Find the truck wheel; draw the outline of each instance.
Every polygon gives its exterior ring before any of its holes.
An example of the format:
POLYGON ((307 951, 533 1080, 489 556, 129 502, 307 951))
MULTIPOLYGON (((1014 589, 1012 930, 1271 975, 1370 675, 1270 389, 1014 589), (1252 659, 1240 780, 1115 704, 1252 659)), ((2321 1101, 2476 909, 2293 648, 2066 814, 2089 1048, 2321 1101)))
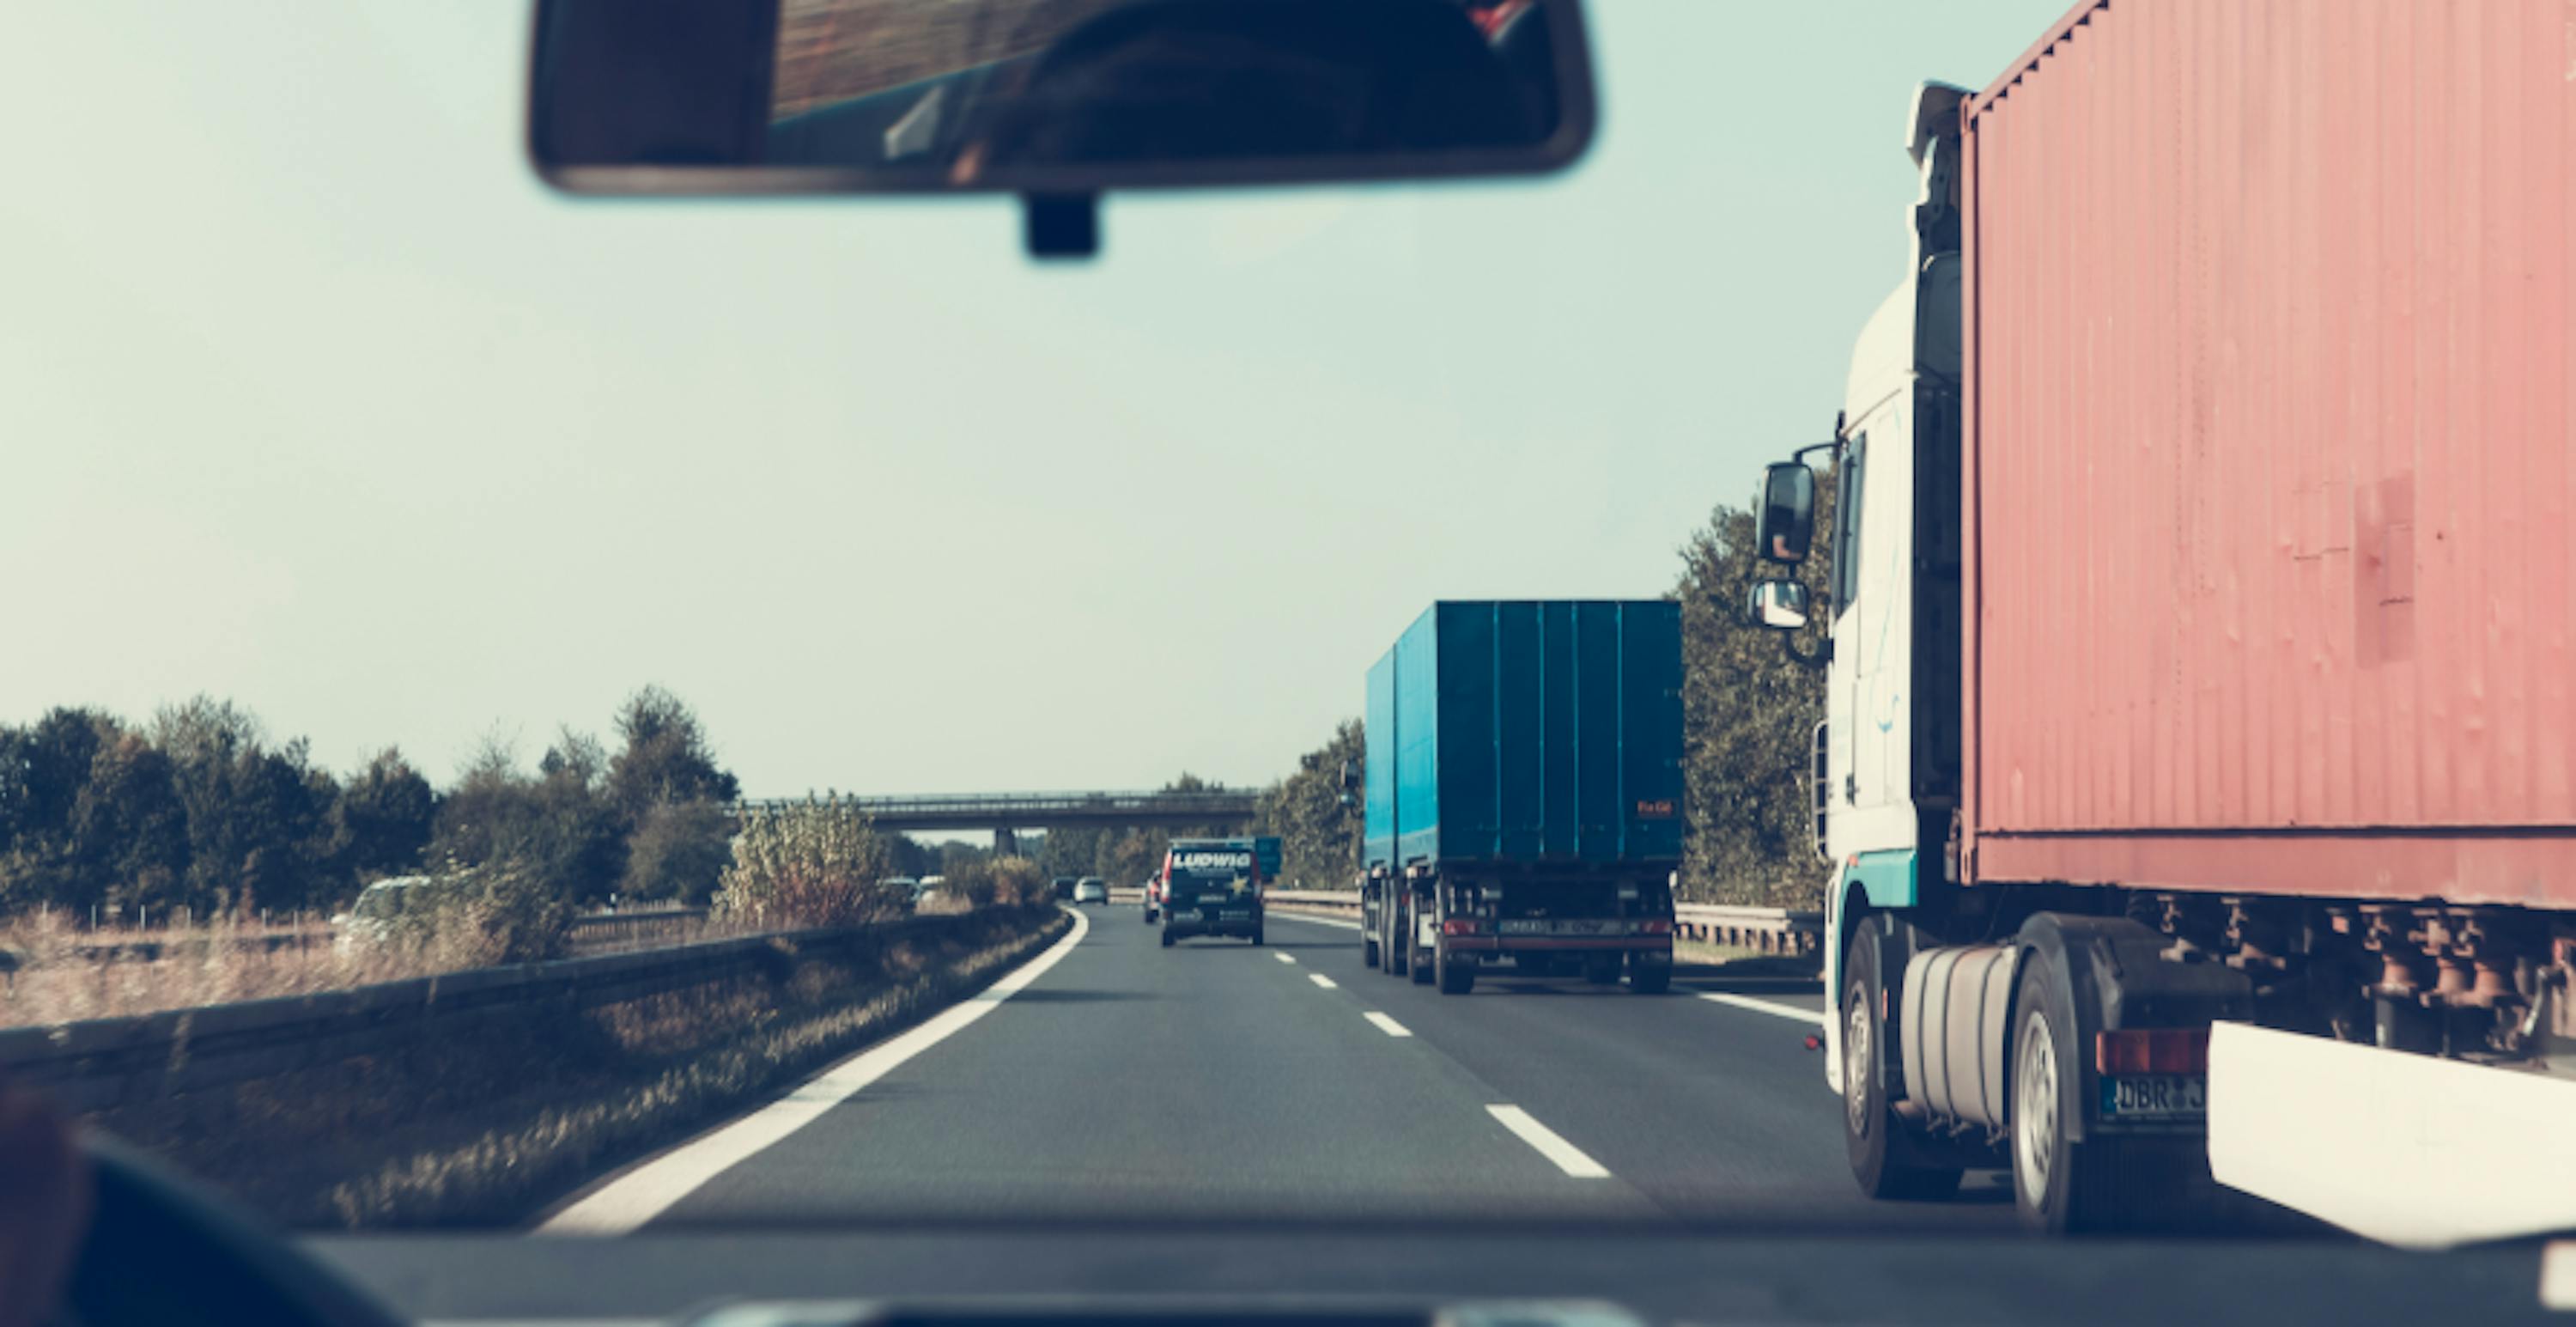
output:
POLYGON ((1259 947, 1264 945, 1264 931, 1260 928, 1255 928, 1248 937, 1252 946, 1259 947))
POLYGON ((1629 986, 1633 993, 1644 995, 1665 994, 1669 990, 1672 974, 1672 966, 1668 963, 1632 963, 1628 975, 1629 986))
POLYGON ((1404 939, 1406 933, 1402 928, 1401 918, 1390 912, 1385 921, 1386 933, 1383 941, 1382 970, 1393 976, 1402 976, 1408 973, 1411 954, 1410 946, 1404 939))
POLYGON ((1453 959, 1443 951, 1435 955, 1438 990, 1444 995, 1464 995, 1471 992, 1476 979, 1476 969, 1473 964, 1453 959))
POLYGON ((1434 982, 1436 975, 1436 957, 1432 952, 1415 949, 1408 963, 1408 974, 1415 985, 1428 985, 1434 982))
POLYGON ((1378 939, 1373 935, 1364 936, 1363 947, 1363 967, 1374 969, 1380 967, 1380 947, 1378 939))
POLYGON ((1863 1191, 1873 1199, 1931 1200, 1954 1194, 1962 1178, 1959 1168, 1919 1166, 1905 1160, 1910 1141, 1897 1134, 1899 1125, 1890 1108, 1884 1042, 1887 1029, 1879 1014, 1883 1002, 1879 932, 1865 925, 1855 935, 1844 967, 1843 1034, 1843 1117, 1849 1163, 1863 1191))
POLYGON ((2081 1107, 2079 1066, 2070 1057, 2078 1038, 2062 1023, 2051 996, 2053 980, 2049 963, 2035 959, 2027 964, 2016 999, 2011 1079, 2012 1167, 2017 1206, 2023 1226, 2035 1233, 2053 1235, 2103 1230, 2112 1226, 2123 1207, 2114 1142, 2100 1139, 2080 1144, 2072 1139, 2072 1124, 2081 1107))
POLYGON ((1160 942, 1162 947, 1168 948, 1173 946, 1175 942, 1174 934, 1168 927, 1160 931, 1160 942))

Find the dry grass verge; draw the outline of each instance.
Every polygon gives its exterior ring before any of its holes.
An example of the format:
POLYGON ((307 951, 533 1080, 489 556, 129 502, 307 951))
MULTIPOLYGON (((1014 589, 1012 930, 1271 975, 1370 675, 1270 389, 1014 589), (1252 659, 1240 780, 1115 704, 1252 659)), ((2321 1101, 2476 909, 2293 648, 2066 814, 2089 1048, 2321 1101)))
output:
POLYGON ((1064 931, 1070 920, 1053 909, 989 913, 943 942, 898 941, 858 957, 800 958, 768 976, 653 996, 591 1010, 534 1015, 524 1024, 406 1057, 355 1060, 290 1076, 110 1111, 98 1120, 289 1226, 342 1228, 514 1224, 589 1177, 708 1125, 797 1079, 978 989, 1064 931))
MULTIPOLYGON (((281 996, 310 994, 462 970, 491 963, 468 922, 402 943, 340 945, 330 927, 271 928, 223 923, 129 931, 77 931, 58 917, 28 916, 0 925, 0 951, 10 955, 17 969, 0 980, 0 1027, 50 1025, 281 996), (96 945, 157 948, 159 956, 104 958, 83 950, 96 945)), ((750 934, 762 929, 750 918, 705 917, 669 925, 577 936, 567 947, 576 954, 591 955, 667 947, 750 934)))
POLYGON ((14 957, 16 969, 0 992, 0 1027, 55 1024, 322 991, 426 975, 456 967, 422 947, 337 949, 327 928, 262 928, 218 923, 143 931, 81 931, 58 915, 23 917, 0 926, 0 949, 14 957), (160 958, 103 958, 84 951, 90 945, 158 946, 160 958), (277 948, 259 947, 273 939, 277 948))

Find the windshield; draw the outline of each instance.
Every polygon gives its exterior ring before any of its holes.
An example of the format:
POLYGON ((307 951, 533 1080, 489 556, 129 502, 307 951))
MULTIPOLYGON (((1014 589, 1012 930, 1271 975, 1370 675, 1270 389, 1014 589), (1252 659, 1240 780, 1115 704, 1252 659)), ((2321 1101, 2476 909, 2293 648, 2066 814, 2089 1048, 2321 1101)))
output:
MULTIPOLYGON (((2565 1212, 2576 1164, 2515 1132, 2566 1099, 2484 1113, 2485 1072, 2555 1090, 2576 1046, 2567 672, 2565 129, 2567 84, 2483 51, 2556 49, 2556 25, 2472 41, 2476 4, 2401 69, 2414 111, 2328 77, 2348 48, 2292 23, 2207 67, 2232 90, 2147 106, 2161 61, 2243 35, 2204 16, 2132 65, 2110 20, 2024 69, 2069 2, 1588 5, 1606 131, 1581 168, 1537 182, 1117 195, 1102 262, 1044 271, 1019 256, 1014 201, 579 203, 543 190, 521 154, 527 6, 356 0, 308 7, 27 5, 0 22, 12 181, 0 206, 0 548, 13 608, 0 662, 0 1075, 298 1232, 872 1233, 1230 1224, 1298 1232, 1719 1231, 1766 1239, 1994 1241, 2140 1230, 2204 1240, 2500 1240, 2565 1212), (1765 563, 1746 495, 1792 455, 1818 473, 1813 555, 1765 563), (2460 1139, 2379 1146, 2396 1117, 2515 1140, 2476 1204, 2429 1159, 2460 1139), (1821 603, 1794 634, 1742 622, 1748 585, 1787 576, 1821 603), (2405 1198, 2353 1212, 2348 1173, 2405 1198)), ((1021 61, 1113 0, 787 0, 773 118, 783 128, 1021 61)))

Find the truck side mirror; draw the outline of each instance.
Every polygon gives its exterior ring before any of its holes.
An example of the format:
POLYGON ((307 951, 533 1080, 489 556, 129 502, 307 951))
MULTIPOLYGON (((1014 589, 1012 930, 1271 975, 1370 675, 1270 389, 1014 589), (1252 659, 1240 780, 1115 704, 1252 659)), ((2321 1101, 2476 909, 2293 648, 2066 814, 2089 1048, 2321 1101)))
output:
POLYGON ((1810 610, 1810 597, 1806 586, 1799 581, 1783 579, 1758 582, 1751 587, 1747 615, 1749 624, 1776 631, 1797 631, 1808 625, 1810 610))
POLYGON ((1768 562, 1793 565, 1804 561, 1811 549, 1816 503, 1816 478, 1813 470, 1799 461, 1773 463, 1766 468, 1761 499, 1757 508, 1757 542, 1759 555, 1768 562))

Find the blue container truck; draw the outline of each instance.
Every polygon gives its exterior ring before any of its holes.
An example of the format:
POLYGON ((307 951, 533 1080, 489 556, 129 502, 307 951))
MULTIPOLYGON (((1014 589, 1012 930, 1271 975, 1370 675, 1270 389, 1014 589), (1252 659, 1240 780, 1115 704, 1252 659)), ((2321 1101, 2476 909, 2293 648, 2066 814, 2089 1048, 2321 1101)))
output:
POLYGON ((1364 787, 1363 959, 1369 966, 1459 995, 1471 991, 1479 969, 1508 963, 1521 975, 1581 974, 1602 985, 1625 978, 1638 993, 1659 993, 1670 985, 1673 924, 1672 882, 1683 846, 1680 605, 1655 601, 1443 601, 1426 610, 1367 674, 1364 787))

